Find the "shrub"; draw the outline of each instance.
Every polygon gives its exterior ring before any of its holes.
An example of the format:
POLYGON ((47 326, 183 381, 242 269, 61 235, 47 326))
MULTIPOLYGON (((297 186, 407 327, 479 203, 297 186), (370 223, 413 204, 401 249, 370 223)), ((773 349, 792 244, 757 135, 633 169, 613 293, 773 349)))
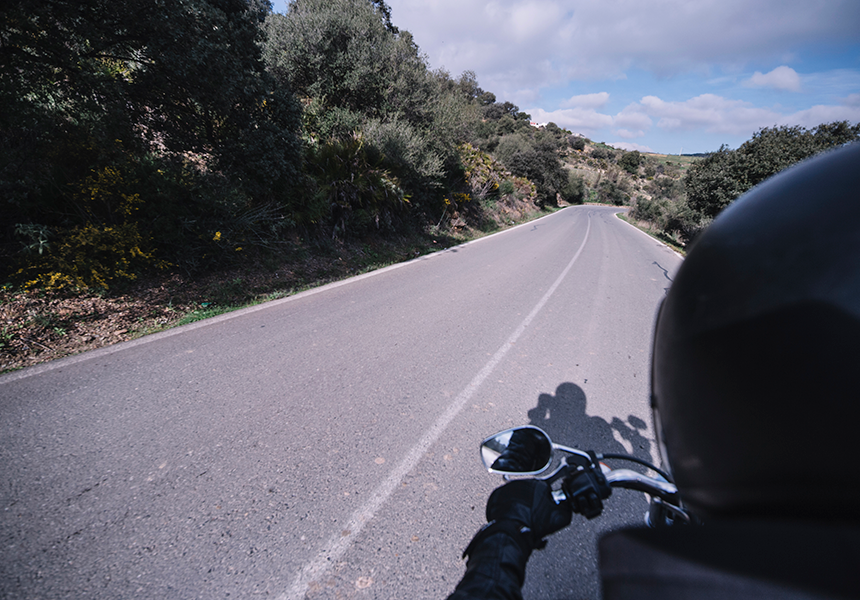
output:
POLYGON ((344 236, 361 233, 372 228, 393 228, 396 214, 408 202, 397 178, 384 167, 382 154, 370 145, 365 144, 362 134, 354 134, 350 139, 330 141, 310 151, 307 166, 313 181, 310 213, 320 215, 331 229, 332 237, 344 236))
POLYGON ((621 206, 629 203, 630 197, 619 183, 605 178, 598 186, 598 198, 600 202, 621 206))
POLYGON ((167 264, 156 260, 152 252, 145 250, 148 241, 139 232, 136 223, 126 223, 116 226, 88 224, 58 231, 55 236, 57 240, 49 252, 42 255, 39 259, 18 271, 18 276, 22 278, 24 288, 40 287, 50 291, 73 288, 88 288, 107 289, 117 280, 134 280, 140 271, 154 266, 164 268, 167 264))
POLYGON ((431 148, 428 137, 405 121, 395 120, 386 123, 376 120, 372 120, 365 125, 362 134, 364 142, 378 154, 386 167, 399 178, 404 188, 413 194, 427 195, 434 190, 440 190, 445 173, 443 159, 431 148))
POLYGON ((597 146, 592 149, 591 156, 595 159, 614 159, 615 153, 610 149, 606 147, 602 146, 597 146))
POLYGON ((515 186, 513 182, 508 179, 504 179, 506 180, 502 181, 499 187, 499 191, 500 195, 504 196, 508 195, 513 194, 515 190, 515 186))
POLYGON ((618 165, 622 167, 626 171, 631 174, 635 174, 638 172, 638 168, 642 161, 641 154, 637 151, 633 151, 631 152, 625 152, 618 161, 618 165))
POLYGON ((666 200, 655 198, 650 199, 643 197, 637 197, 633 206, 630 212, 630 216, 638 220, 651 222, 655 227, 662 229, 665 225, 665 215, 668 205, 666 200))
POLYGON ((583 178, 571 171, 568 171, 568 180, 561 192, 562 199, 571 204, 583 204, 587 195, 586 187, 583 178))
POLYGON ((513 185, 508 181, 504 179, 506 174, 501 164, 496 161, 493 157, 469 144, 463 144, 458 147, 459 154, 464 176, 464 180, 474 196, 480 200, 490 195, 496 195, 501 193, 502 184, 507 183, 506 189, 510 188, 506 193, 513 193, 513 185))
POLYGON ((525 152, 532 149, 533 145, 531 140, 525 135, 521 133, 516 133, 502 136, 498 140, 498 144, 495 149, 494 153, 498 160, 504 164, 509 166, 510 160, 515 154, 525 152))

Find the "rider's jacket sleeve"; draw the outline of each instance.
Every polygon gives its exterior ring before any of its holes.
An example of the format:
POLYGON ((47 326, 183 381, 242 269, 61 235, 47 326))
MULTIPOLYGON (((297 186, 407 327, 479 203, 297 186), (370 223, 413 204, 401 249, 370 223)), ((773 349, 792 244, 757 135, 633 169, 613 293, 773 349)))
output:
POLYGON ((499 532, 484 538, 474 548, 470 547, 470 553, 465 575, 448 600, 480 600, 522 600, 521 588, 524 582, 526 565, 531 551, 526 551, 506 532, 499 532))

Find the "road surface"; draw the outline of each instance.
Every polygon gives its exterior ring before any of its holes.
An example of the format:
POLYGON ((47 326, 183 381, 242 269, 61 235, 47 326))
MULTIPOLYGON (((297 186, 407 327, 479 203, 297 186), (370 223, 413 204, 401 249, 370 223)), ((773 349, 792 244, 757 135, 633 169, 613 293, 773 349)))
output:
MULTIPOLYGON (((481 470, 477 448, 484 436, 516 424, 536 423, 561 443, 602 451, 625 450, 656 459, 647 398, 650 337, 656 308, 681 260, 675 253, 615 217, 616 208, 587 206, 570 208, 517 228, 398 266, 199 323, 0 377, 0 598, 445 598, 463 574, 462 550, 484 520, 485 500, 500 479, 481 470)), ((599 596, 593 545, 600 530, 640 522, 646 507, 642 495, 616 490, 603 517, 590 523, 578 518, 532 558, 527 575, 525 598, 591 598, 599 596)))

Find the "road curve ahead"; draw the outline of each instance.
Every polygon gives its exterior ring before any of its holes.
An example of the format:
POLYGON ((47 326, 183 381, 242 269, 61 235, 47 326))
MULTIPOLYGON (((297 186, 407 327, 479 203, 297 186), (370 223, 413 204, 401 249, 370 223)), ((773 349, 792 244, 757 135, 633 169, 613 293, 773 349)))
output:
MULTIPOLYGON (((675 253, 615 217, 616 208, 585 206, 570 208, 512 230, 375 273, 174 330, 0 377, 0 598, 443 598, 463 574, 462 550, 481 523, 487 494, 501 481, 482 471, 476 448, 485 435, 516 424, 535 423, 560 442, 605 452, 623 450, 656 458, 647 400, 648 359, 654 312, 681 260, 675 253)), ((597 597, 594 542, 601 530, 641 521, 645 501, 631 492, 613 493, 606 515, 590 523, 578 519, 531 559, 525 598, 597 597)))

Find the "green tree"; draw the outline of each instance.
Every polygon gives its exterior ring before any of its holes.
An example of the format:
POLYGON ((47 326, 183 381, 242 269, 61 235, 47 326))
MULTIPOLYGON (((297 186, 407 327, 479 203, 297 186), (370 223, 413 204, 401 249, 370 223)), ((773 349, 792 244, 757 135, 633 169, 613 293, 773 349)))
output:
POLYGON ((735 152, 723 146, 716 152, 712 153, 691 167, 684 181, 690 208, 705 217, 711 219, 749 188, 741 175, 742 169, 738 164, 742 157, 735 152))
POLYGON ((631 174, 636 174, 642 161, 642 155, 637 151, 632 151, 630 152, 625 152, 618 161, 618 165, 631 174))
MULTIPOLYGON (((425 62, 409 33, 393 27, 385 3, 365 0, 292 0, 287 15, 271 14, 266 21, 267 40, 263 52, 269 69, 282 84, 289 87, 299 96, 316 102, 318 116, 334 110, 370 118, 382 118, 395 115, 406 118, 412 124, 426 123, 430 120, 426 105, 434 90, 425 62)), ((324 127, 318 133, 325 137, 332 134, 350 136, 352 131, 335 128, 327 131, 324 127)), ((310 125, 325 125, 325 119, 320 119, 310 125)))
POLYGON ((614 150, 607 146, 596 146, 592 148, 591 157, 597 159, 603 159, 611 161, 614 161, 616 153, 615 154, 614 150))
POLYGON ((735 151, 723 147, 692 166, 686 175, 685 182, 689 207, 705 219, 711 219, 743 193, 775 174, 792 165, 827 149, 857 140, 860 136, 860 124, 851 125, 845 121, 821 125, 810 130, 800 127, 778 127, 762 129, 735 151))
MULTIPOLYGON (((291 95, 277 88, 262 64, 258 42, 268 3, 239 0, 189 0, 182 2, 108 0, 18 0, 0 8, 0 136, 0 191, 6 199, 2 208, 6 250, 14 254, 14 239, 8 232, 15 222, 48 228, 56 237, 85 224, 94 232, 100 227, 134 226, 144 241, 152 236, 158 244, 162 234, 172 229, 164 222, 193 206, 197 209, 217 200, 199 197, 190 189, 204 178, 219 178, 219 188, 234 192, 229 205, 240 211, 244 205, 273 202, 287 194, 300 172, 300 107, 291 95), (84 194, 90 180, 101 181, 111 172, 111 186, 98 186, 84 194), (140 198, 132 206, 126 198, 140 198)), ((64 245, 58 237, 55 248, 64 245)))
POLYGON ((304 116, 305 131, 312 145, 328 144, 332 138, 348 140, 361 133, 364 145, 379 150, 386 169, 396 176, 409 196, 412 207, 420 211, 423 202, 441 201, 446 179, 453 178, 460 165, 456 146, 470 138, 479 119, 477 100, 483 94, 473 73, 467 72, 455 81, 446 71, 431 72, 409 32, 392 26, 382 3, 365 0, 292 0, 286 16, 273 14, 266 21, 267 38, 264 54, 269 70, 282 84, 294 90, 306 105, 304 116))
MULTIPOLYGON (((530 119, 529 115, 520 111, 518 107, 510 102, 506 101, 502 103, 498 102, 492 102, 483 107, 484 118, 491 120, 498 120, 505 116, 509 116, 515 120, 526 121, 530 119)), ((494 95, 490 94, 494 100, 494 95)), ((485 98, 489 99, 489 95, 485 98)))
POLYGON ((581 151, 584 150, 586 144, 585 142, 585 138, 575 135, 570 135, 568 138, 568 143, 573 150, 581 151))
POLYGON ((13 123, 30 123, 42 130, 49 124, 62 124, 60 136, 73 130, 113 147, 113 140, 121 138, 127 147, 140 140, 175 152, 209 152, 220 162, 216 167, 236 166, 242 152, 260 143, 291 158, 281 163, 280 169, 293 169, 297 147, 288 135, 296 129, 298 112, 291 98, 278 93, 261 64, 258 42, 265 6, 251 7, 245 0, 190 0, 185 3, 162 3, 155 0, 119 1, 24 0, 4 9, 0 93, 7 109, 0 125, 6 131, 13 123))
POLYGON ((567 173, 563 168, 555 147, 549 144, 542 144, 517 152, 510 156, 505 164, 513 174, 525 177, 534 183, 538 192, 537 203, 541 206, 555 206, 557 202, 557 195, 564 191, 569 182, 567 173))
POLYGON ((571 204, 583 204, 587 195, 587 190, 583 178, 572 171, 567 172, 568 179, 567 183, 560 192, 563 200, 571 204))

